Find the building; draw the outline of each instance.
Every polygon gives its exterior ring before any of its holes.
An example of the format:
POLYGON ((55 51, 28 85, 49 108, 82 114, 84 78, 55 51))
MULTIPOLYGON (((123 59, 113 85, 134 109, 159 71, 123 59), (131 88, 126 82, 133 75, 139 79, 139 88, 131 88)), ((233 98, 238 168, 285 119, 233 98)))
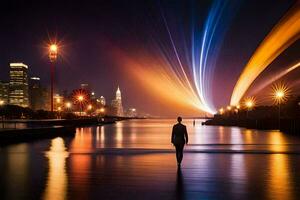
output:
POLYGON ((50 108, 50 101, 49 103, 50 98, 49 91, 41 86, 40 79, 39 77, 31 77, 29 80, 29 100, 30 108, 34 110, 49 110, 50 108))
POLYGON ((28 107, 29 105, 28 83, 28 77, 27 73, 28 69, 28 66, 22 63, 10 63, 10 72, 9 91, 9 104, 14 105, 25 107, 28 107))
POLYGON ((114 100, 113 99, 111 104, 113 111, 113 115, 120 116, 124 116, 122 103, 121 92, 119 88, 119 86, 116 92, 116 96, 114 100))
POLYGON ((102 105, 100 106, 105 106, 106 105, 106 101, 104 96, 101 96, 99 100, 99 103, 102 105))
POLYGON ((54 99, 54 110, 56 111, 60 111, 64 106, 64 97, 58 94, 57 94, 53 97, 54 99))
POLYGON ((126 114, 127 117, 133 117, 131 118, 137 117, 137 112, 136 108, 129 108, 126 114))
POLYGON ((91 89, 89 85, 90 84, 85 83, 81 83, 83 84, 80 84, 80 88, 89 92, 91 91, 91 89))
POLYGON ((8 104, 9 98, 9 82, 6 82, 0 81, 0 100, 2 103, 3 104, 8 104))

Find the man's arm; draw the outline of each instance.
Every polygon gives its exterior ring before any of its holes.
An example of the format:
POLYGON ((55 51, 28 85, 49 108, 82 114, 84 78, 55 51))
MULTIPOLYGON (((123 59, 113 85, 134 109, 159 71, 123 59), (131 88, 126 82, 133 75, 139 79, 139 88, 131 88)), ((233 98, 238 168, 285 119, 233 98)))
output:
POLYGON ((185 132, 184 130, 185 140, 186 144, 188 144, 188 135, 187 130, 185 125, 185 132))
POLYGON ((171 143, 174 144, 174 125, 172 129, 171 139, 171 143))

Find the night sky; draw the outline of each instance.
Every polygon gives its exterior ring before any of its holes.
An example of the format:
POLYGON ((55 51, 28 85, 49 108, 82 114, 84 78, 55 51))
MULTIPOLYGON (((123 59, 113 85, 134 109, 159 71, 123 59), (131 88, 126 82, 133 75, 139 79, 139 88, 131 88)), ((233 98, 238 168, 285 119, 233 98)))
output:
MULTIPOLYGON (((189 60, 191 40, 191 24, 194 18, 200 33, 201 32, 213 1, 180 1, 126 0, 88 1, 16 1, 12 0, 1 4, 0 11, 1 18, 0 47, 0 80, 8 80, 9 62, 22 62, 29 65, 29 75, 41 77, 44 87, 50 84, 49 78, 50 66, 47 55, 47 43, 55 37, 60 45, 61 56, 56 64, 56 86, 60 91, 78 88, 81 83, 89 83, 98 96, 102 95, 111 100, 118 85, 121 87, 124 107, 136 107, 142 111, 156 115, 172 115, 180 113, 184 115, 198 115, 194 110, 182 110, 184 107, 172 107, 168 101, 159 100, 159 93, 155 95, 149 91, 151 87, 143 87, 130 72, 123 58, 145 63, 155 61, 160 55, 160 51, 170 52, 172 48, 168 40, 168 33, 165 29, 163 15, 177 43, 178 50, 186 67, 190 64, 189 60)), ((226 31, 222 40, 218 45, 220 49, 216 59, 216 67, 212 82, 213 103, 218 106, 228 104, 234 86, 243 68, 260 43, 273 27, 296 1, 292 0, 279 1, 269 0, 250 0, 238 2, 232 9, 230 22, 224 25, 226 31)), ((299 54, 300 45, 298 40, 281 54, 259 78, 272 75, 272 73, 297 61, 299 54)), ((296 71, 285 78, 289 80, 296 80, 300 70, 296 71)), ((174 56, 167 53, 172 61, 174 56)))

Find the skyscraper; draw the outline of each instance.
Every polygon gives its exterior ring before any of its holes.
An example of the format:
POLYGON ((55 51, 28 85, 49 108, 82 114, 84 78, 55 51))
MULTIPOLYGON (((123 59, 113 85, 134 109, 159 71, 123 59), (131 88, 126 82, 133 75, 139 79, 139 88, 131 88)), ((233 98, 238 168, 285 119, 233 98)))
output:
POLYGON ((16 105, 24 107, 28 107, 29 106, 28 89, 28 75, 27 77, 28 66, 22 63, 10 63, 10 72, 9 91, 9 104, 16 105))
POLYGON ((3 101, 4 104, 7 104, 9 99, 8 96, 9 98, 9 82, 6 82, 0 81, 0 101, 3 101))
POLYGON ((117 116, 122 116, 124 115, 123 111, 122 100, 121 96, 121 92, 119 88, 119 86, 116 92, 116 96, 114 100, 112 100, 112 107, 114 111, 114 114, 117 116))
POLYGON ((34 110, 49 110, 50 108, 49 95, 50 97, 49 90, 41 86, 40 78, 38 77, 31 77, 29 80, 29 100, 30 108, 34 110))

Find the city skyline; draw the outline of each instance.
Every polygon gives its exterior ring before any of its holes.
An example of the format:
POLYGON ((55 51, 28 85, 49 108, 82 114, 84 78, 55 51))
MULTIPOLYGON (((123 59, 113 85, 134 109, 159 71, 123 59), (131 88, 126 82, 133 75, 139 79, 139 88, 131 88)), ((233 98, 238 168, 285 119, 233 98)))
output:
MULTIPOLYGON (((191 68, 191 52, 185 50, 185 44, 188 48, 191 44, 190 24, 194 19, 198 24, 196 34, 201 38, 207 19, 221 16, 226 17, 223 25, 218 25, 218 37, 212 38, 213 52, 207 51, 208 59, 212 67, 206 69, 210 80, 203 79, 199 86, 210 82, 203 93, 203 98, 209 100, 216 108, 230 104, 230 96, 241 71, 261 42, 284 15, 297 3, 293 1, 277 2, 271 5, 271 0, 258 3, 252 2, 233 2, 231 6, 223 5, 225 11, 219 15, 213 13, 220 8, 211 1, 197 2, 190 1, 186 3, 178 1, 171 4, 157 1, 146 1, 145 4, 136 1, 129 3, 117 1, 83 4, 81 12, 73 14, 72 9, 79 10, 79 4, 75 3, 71 5, 62 2, 56 9, 55 14, 51 11, 54 5, 50 4, 46 11, 38 2, 34 7, 41 18, 35 19, 35 14, 27 14, 24 20, 14 15, 18 10, 18 1, 13 1, 4 5, 7 9, 2 13, 8 16, 12 15, 5 24, 15 29, 1 33, 4 39, 6 35, 10 39, 2 43, 9 48, 4 50, 0 65, 4 72, 8 70, 4 64, 13 61, 20 61, 32 66, 33 75, 40 76, 44 85, 49 84, 49 73, 50 67, 44 46, 55 37, 61 45, 61 55, 57 62, 55 71, 57 87, 62 90, 66 89, 71 90, 83 82, 87 82, 95 88, 95 92, 102 94, 109 99, 113 98, 112 90, 121 84, 125 95, 124 104, 129 107, 134 104, 138 109, 160 115, 175 115, 179 112, 188 115, 198 115, 201 111, 185 104, 188 98, 181 98, 184 103, 172 101, 179 98, 170 95, 165 98, 161 98, 162 94, 152 85, 158 80, 150 80, 153 75, 161 73, 161 69, 168 65, 178 71, 178 61, 174 53, 174 45, 184 68, 191 68), (185 11, 193 11, 192 6, 194 4, 196 14, 186 15, 185 11), (159 66, 149 73, 147 69, 155 65, 159 66), (144 77, 151 77, 144 84, 140 84, 144 77), (148 23, 142 24, 138 23, 141 18, 148 23), (265 8, 268 8, 268 18, 265 17, 265 8), (157 33, 153 33, 153 27, 158 27, 157 33), (28 32, 21 32, 27 26, 28 32), (137 37, 132 38, 132 31, 137 37), (172 47, 170 35, 174 42, 172 47), (69 78, 70 74, 77 78, 69 78), (84 29, 77 29, 82 25, 84 29), (259 25, 260 29, 254 29, 259 25), (29 32, 33 32, 34 38, 29 32), (164 57, 160 54, 164 51, 164 57), (179 111, 174 111, 174 107, 179 111)), ((266 77, 283 70, 297 62, 297 51, 299 47, 299 41, 296 41, 275 59, 254 84, 249 93, 256 90, 257 86, 264 82, 266 77)), ((295 79, 297 70, 282 79, 295 79)), ((299 88, 294 87, 295 94, 299 93, 299 88)), ((29 5, 22 4, 22 9, 26 9, 29 5)), ((3 76, 1 72, 0 80, 5 80, 3 76)), ((198 76, 197 80, 201 80, 198 76)))

